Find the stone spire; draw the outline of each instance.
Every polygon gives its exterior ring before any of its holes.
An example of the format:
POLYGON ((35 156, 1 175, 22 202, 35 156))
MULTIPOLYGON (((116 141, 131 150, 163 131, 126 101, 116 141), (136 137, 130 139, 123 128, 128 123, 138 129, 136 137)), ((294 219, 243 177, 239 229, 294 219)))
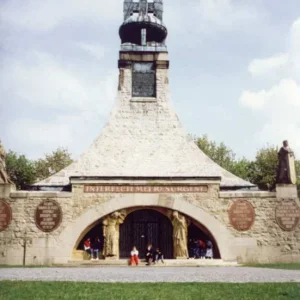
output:
POLYGON ((164 43, 167 36, 167 27, 162 23, 163 13, 163 3, 159 0, 153 0, 155 2, 124 0, 124 21, 120 28, 121 48, 119 56, 119 82, 116 102, 105 127, 102 132, 86 152, 82 154, 78 160, 58 173, 38 183, 39 186, 64 186, 76 181, 118 179, 123 181, 130 180, 171 180, 175 182, 179 180, 211 180, 220 183, 221 187, 232 189, 252 187, 253 185, 237 177, 220 167, 202 152, 184 130, 170 102, 169 85, 169 62, 167 49, 164 43))

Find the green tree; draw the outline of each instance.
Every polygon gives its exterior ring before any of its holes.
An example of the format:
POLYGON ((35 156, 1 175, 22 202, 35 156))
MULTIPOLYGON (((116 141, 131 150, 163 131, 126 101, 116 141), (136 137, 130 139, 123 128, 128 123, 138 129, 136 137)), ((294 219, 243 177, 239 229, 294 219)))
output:
POLYGON ((227 147, 224 143, 217 144, 217 143, 208 139, 207 135, 205 135, 201 137, 196 139, 196 143, 199 148, 209 157, 215 162, 222 167, 227 170, 231 169, 235 160, 235 155, 232 150, 227 147))
POLYGON ((24 155, 20 155, 10 150, 7 154, 5 159, 7 172, 10 178, 15 184, 18 190, 19 189, 24 189, 29 185, 33 184, 35 181, 36 177, 34 164, 31 160, 27 159, 24 155))
POLYGON ((45 158, 37 160, 35 163, 35 167, 36 171, 37 181, 42 180, 58 172, 72 163, 73 161, 70 154, 67 149, 62 148, 58 148, 57 150, 45 155, 45 158))
POLYGON ((273 146, 269 146, 259 150, 256 155, 256 158, 254 162, 253 161, 249 170, 249 177, 252 183, 256 184, 260 189, 264 190, 268 190, 273 184, 276 178, 276 171, 278 164, 278 148, 273 146))
POLYGON ((236 160, 236 154, 229 148, 223 143, 218 144, 215 142, 208 139, 207 134, 199 138, 196 138, 196 143, 199 148, 209 157, 215 162, 219 165, 226 170, 243 179, 249 180, 249 174, 250 162, 244 158, 240 160, 236 160))

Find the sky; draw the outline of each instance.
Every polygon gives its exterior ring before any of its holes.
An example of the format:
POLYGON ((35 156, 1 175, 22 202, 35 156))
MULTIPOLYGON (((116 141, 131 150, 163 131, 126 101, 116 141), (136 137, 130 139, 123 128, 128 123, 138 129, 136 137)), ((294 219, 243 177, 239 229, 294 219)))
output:
MULTIPOLYGON (((280 146, 284 139, 288 139, 298 158, 300 155, 300 0, 187 0, 164 0, 164 20, 169 32, 167 43, 170 59, 170 82, 172 102, 187 133, 197 136, 207 134, 209 139, 225 143, 241 158, 253 159, 258 149, 270 145, 280 146)), ((67 148, 75 158, 85 151, 99 134, 106 123, 117 93, 118 70, 117 65, 120 42, 118 34, 119 27, 123 21, 122 0, 42 0, 0 0, 0 138, 5 147, 35 160, 60 147, 67 148)))

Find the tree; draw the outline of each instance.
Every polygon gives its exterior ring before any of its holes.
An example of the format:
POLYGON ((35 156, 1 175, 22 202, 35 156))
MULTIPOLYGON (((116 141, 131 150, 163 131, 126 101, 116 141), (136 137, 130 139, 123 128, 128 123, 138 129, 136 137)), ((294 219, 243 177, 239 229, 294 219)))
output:
POLYGON ((235 160, 235 155, 232 150, 227 147, 224 143, 220 143, 219 145, 215 142, 208 139, 207 135, 203 135, 205 136, 196 139, 196 143, 199 148, 209 157, 215 162, 222 167, 227 170, 231 169, 235 160))
POLYGON ((44 159, 40 159, 35 162, 35 167, 36 171, 37 181, 42 180, 58 172, 66 167, 72 163, 73 161, 70 154, 67 149, 62 148, 58 148, 55 152, 54 150, 51 154, 46 154, 44 159))
POLYGON ((215 162, 219 165, 226 170, 243 179, 249 180, 249 174, 250 162, 244 158, 240 160, 236 160, 236 154, 229 148, 223 143, 218 144, 215 142, 208 139, 207 134, 201 137, 196 139, 196 143, 199 148, 209 157, 215 162))
POLYGON ((7 154, 5 159, 7 172, 10 178, 15 184, 18 190, 19 189, 24 189, 29 185, 33 184, 35 181, 36 177, 34 163, 23 155, 19 155, 16 153, 10 150, 7 154))

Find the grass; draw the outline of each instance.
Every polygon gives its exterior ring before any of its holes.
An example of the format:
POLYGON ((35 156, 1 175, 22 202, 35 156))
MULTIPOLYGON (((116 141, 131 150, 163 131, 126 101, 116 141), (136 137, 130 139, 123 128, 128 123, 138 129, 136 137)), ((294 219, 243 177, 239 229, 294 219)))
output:
POLYGON ((243 265, 243 267, 249 267, 266 268, 276 269, 293 270, 300 270, 300 263, 277 263, 273 264, 255 264, 243 265))
POLYGON ((96 283, 52 282, 22 282, 2 281, 0 284, 0 300, 41 300, 45 299, 50 300, 92 300, 96 299, 107 300, 159 300, 163 299, 174 300, 199 300, 203 299, 208 300, 290 300, 300 300, 300 284, 296 283, 282 283, 278 284, 260 283, 243 284, 211 283, 156 283, 158 284, 142 283, 138 284, 134 283, 96 283))

